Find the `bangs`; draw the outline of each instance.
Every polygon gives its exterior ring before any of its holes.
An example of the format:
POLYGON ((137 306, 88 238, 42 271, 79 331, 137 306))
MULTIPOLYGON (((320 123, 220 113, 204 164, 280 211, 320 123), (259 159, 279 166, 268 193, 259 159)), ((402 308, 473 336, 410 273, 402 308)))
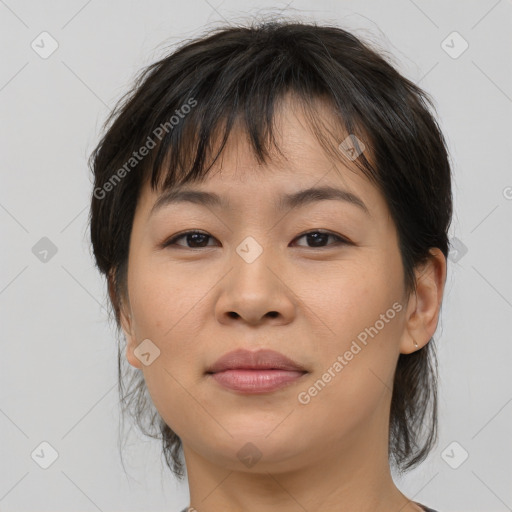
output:
POLYGON ((209 50, 181 62, 180 51, 172 56, 174 65, 170 66, 161 61, 147 69, 139 80, 146 79, 160 85, 160 90, 153 90, 144 100, 145 117, 138 120, 144 127, 138 139, 144 139, 149 135, 156 144, 142 170, 144 182, 149 180, 153 189, 165 189, 189 182, 202 180, 220 156, 233 130, 237 136, 246 136, 258 164, 266 164, 274 151, 283 156, 275 137, 276 113, 286 105, 295 115, 300 108, 310 129, 329 158, 334 162, 341 162, 350 169, 357 168, 372 181, 376 181, 377 173, 368 159, 373 151, 372 134, 363 126, 371 125, 372 112, 363 85, 358 85, 346 68, 333 59, 325 60, 325 48, 319 45, 308 52, 294 52, 290 46, 259 44, 256 36, 247 34, 247 44, 241 46, 239 37, 237 46, 224 40, 218 56, 210 44, 209 50), (352 158, 339 147, 351 134, 364 143, 365 152, 361 152, 358 158, 352 158), (321 115, 320 103, 328 107, 329 119, 321 115), (361 118, 361 112, 365 113, 365 124, 361 118))

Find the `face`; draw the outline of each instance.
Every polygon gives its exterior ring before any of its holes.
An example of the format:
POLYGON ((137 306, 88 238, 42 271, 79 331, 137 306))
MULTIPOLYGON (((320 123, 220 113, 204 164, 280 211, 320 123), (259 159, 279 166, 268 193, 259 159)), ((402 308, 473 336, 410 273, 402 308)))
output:
POLYGON ((364 176, 328 158, 297 108, 285 105, 278 119, 279 146, 287 159, 274 159, 266 166, 258 166, 245 139, 233 132, 220 160, 202 183, 186 185, 186 189, 218 194, 224 203, 182 201, 164 202, 153 209, 162 193, 145 186, 137 206, 130 242, 128 273, 128 304, 123 308, 122 321, 128 344, 126 354, 129 363, 143 371, 148 390, 162 418, 182 439, 186 458, 192 453, 229 469, 245 469, 238 452, 242 449, 264 454, 254 469, 294 468, 325 457, 336 447, 347 452, 367 440, 373 431, 386 438, 393 376, 399 355, 411 341, 405 334, 403 271, 396 230, 382 195, 364 176), (276 389, 252 393, 227 388, 205 371, 223 354, 238 349, 273 349, 300 364, 305 372, 276 389), (291 206, 283 198, 312 187, 329 187, 351 193, 361 204, 341 198, 309 199, 291 206), (146 354, 144 365, 137 350, 146 354))

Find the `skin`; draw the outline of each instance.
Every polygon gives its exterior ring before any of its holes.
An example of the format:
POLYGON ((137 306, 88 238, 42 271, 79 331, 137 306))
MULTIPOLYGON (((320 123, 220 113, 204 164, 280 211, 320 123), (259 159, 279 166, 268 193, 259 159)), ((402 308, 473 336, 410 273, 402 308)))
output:
MULTIPOLYGON (((410 353, 428 342, 436 330, 446 277, 446 260, 439 249, 431 249, 431 262, 416 271, 417 293, 407 297, 403 285, 403 270, 395 227, 382 194, 359 172, 354 172, 338 161, 335 168, 320 146, 299 109, 286 102, 276 116, 278 143, 286 158, 275 158, 265 166, 258 165, 244 137, 233 131, 222 156, 204 182, 189 187, 227 196, 231 207, 224 209, 189 203, 170 204, 150 216, 151 209, 159 195, 146 184, 137 205, 130 242, 128 273, 128 295, 122 303, 121 322, 127 340, 126 357, 130 364, 142 371, 151 396, 162 418, 182 439, 189 481, 191 504, 198 512, 237 511, 410 512, 422 509, 401 493, 392 480, 388 460, 388 424, 393 377, 399 353, 410 353), (253 350, 265 348, 275 349, 305 366, 309 372, 297 382, 277 391, 259 395, 246 395, 227 390, 205 375, 206 368, 227 352, 241 347, 253 350), (308 390, 367 327, 372 326, 396 301, 403 307, 308 404, 298 403, 298 393, 308 390), (347 202, 324 199, 293 210, 277 211, 273 202, 283 194, 318 185, 330 185, 351 191, 364 201, 370 214, 347 202), (256 260, 248 264, 235 250, 248 235, 254 238, 264 250, 256 260), (147 338, 160 350, 160 355, 146 367, 133 352, 147 338), (249 441, 263 454, 253 466, 247 467, 236 454, 249 441), (351 244, 339 244, 332 236, 317 245, 302 234, 320 229, 348 238, 351 244), (162 242, 181 232, 196 229, 210 235, 197 240, 184 236, 173 246, 161 248, 162 242)), ((327 120, 330 110, 321 111, 327 120)))

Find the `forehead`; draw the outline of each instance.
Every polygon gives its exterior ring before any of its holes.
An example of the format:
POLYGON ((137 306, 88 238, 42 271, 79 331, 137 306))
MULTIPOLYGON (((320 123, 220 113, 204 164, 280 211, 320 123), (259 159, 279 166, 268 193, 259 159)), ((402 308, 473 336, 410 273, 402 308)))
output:
MULTIPOLYGON (((263 199, 272 201, 276 207, 286 205, 285 196, 310 188, 335 188, 345 193, 345 198, 356 205, 358 197, 371 215, 372 205, 386 207, 379 192, 358 167, 343 156, 339 146, 347 137, 336 123, 331 107, 325 102, 317 101, 315 113, 320 122, 316 127, 321 129, 327 145, 320 142, 311 125, 312 120, 304 112, 299 103, 288 97, 276 109, 274 120, 274 134, 276 146, 269 144, 269 160, 265 163, 258 162, 247 133, 239 126, 235 124, 223 149, 217 160, 205 176, 197 180, 189 180, 179 186, 181 190, 214 192, 227 207, 232 202, 238 207, 263 199)), ((149 211, 179 187, 151 189, 146 180, 141 196, 141 200, 149 211)), ((370 155, 364 154, 369 161, 370 155)))

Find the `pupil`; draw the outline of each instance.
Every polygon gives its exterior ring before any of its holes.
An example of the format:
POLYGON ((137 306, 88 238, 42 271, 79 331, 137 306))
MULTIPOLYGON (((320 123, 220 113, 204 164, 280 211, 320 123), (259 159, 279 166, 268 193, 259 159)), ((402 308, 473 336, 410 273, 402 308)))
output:
MULTIPOLYGON (((195 237, 204 237, 208 236, 200 233, 194 233, 189 235, 192 239, 192 244, 197 243, 197 238, 195 237)), ((199 242, 200 244, 200 241, 199 242)))
MULTIPOLYGON (((310 233, 306 235, 308 238, 308 242, 312 243, 312 246, 316 247, 320 246, 325 242, 329 235, 325 233, 315 232, 317 233, 310 233)), ((198 244, 201 246, 201 239, 204 244, 206 240, 207 235, 200 233, 194 233, 189 235, 189 242, 191 242, 191 245, 198 244), (200 238, 203 237, 203 239, 200 238)))
POLYGON ((325 239, 322 237, 328 237, 329 235, 325 233, 312 233, 307 235, 309 238, 308 240, 309 242, 312 237, 314 247, 315 246, 320 246, 323 240, 325 243, 325 239), (318 244, 318 242, 320 239, 320 244, 318 244))

